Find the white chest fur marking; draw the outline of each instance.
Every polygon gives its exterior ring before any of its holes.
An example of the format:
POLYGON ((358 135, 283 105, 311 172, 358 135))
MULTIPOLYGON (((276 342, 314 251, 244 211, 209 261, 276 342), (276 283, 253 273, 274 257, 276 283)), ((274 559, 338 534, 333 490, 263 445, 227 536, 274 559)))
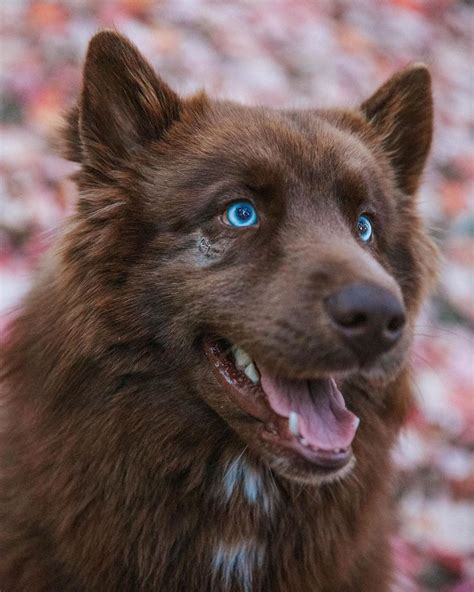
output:
POLYGON ((220 584, 219 589, 225 589, 229 588, 234 584, 246 592, 252 592, 253 588, 253 575, 255 571, 261 569, 264 561, 264 548, 252 539, 249 539, 238 543, 228 544, 223 542, 219 543, 215 550, 212 563, 214 581, 220 584))
POLYGON ((267 489, 261 474, 244 459, 238 458, 229 463, 226 468, 224 473, 223 480, 224 497, 227 502, 236 494, 242 492, 246 501, 250 504, 260 503, 265 510, 270 509, 270 498, 269 500, 267 489))

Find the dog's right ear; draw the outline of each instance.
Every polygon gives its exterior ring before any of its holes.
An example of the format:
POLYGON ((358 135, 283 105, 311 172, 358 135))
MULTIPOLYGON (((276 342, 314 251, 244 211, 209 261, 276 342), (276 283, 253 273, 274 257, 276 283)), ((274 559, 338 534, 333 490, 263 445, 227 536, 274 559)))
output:
POLYGON ((180 117, 182 105, 178 96, 156 74, 150 65, 131 42, 121 35, 113 31, 102 31, 94 36, 89 45, 83 73, 83 87, 79 104, 67 115, 64 152, 67 157, 103 174, 118 166, 133 153, 136 148, 161 137, 167 128, 180 117))

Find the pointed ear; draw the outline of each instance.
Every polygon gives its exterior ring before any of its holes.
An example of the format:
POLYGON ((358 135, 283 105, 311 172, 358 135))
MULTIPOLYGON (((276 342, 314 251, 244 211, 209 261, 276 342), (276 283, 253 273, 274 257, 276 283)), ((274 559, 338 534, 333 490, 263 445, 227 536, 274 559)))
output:
POLYGON ((394 168, 400 189, 410 195, 417 190, 424 165, 431 145, 433 122, 433 107, 430 72, 424 64, 414 64, 394 75, 367 100, 361 106, 361 110, 382 139, 382 144, 388 155, 394 168))
POLYGON ((97 169, 101 170, 128 157, 137 146, 159 138, 172 122, 180 118, 181 102, 179 98, 156 74, 134 45, 124 37, 113 31, 102 31, 93 37, 89 45, 83 73, 83 86, 78 115, 78 130, 82 151, 82 161, 97 169))

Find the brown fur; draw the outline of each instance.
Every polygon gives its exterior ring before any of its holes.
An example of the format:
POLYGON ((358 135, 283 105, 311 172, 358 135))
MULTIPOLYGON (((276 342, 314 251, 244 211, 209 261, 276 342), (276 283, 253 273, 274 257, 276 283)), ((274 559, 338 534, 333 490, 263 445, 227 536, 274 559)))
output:
POLYGON ((92 40, 85 65, 83 92, 77 108, 70 112, 64 134, 66 156, 82 164, 76 179, 81 196, 76 210, 25 302, 3 358, 4 378, 0 551, 1 589, 10 592, 70 591, 263 592, 384 592, 392 578, 388 538, 390 528, 390 450, 412 397, 406 362, 415 317, 435 271, 435 251, 422 226, 414 198, 431 141, 432 109, 429 72, 417 64, 395 75, 357 110, 278 111, 210 100, 205 94, 181 100, 154 72, 129 42, 114 32, 102 32, 92 40), (286 376, 303 377, 348 366, 347 354, 332 333, 322 311, 321 300, 340 285, 364 278, 402 291, 409 321, 402 341, 370 370, 353 372, 341 388, 348 406, 362 419, 353 447, 357 462, 351 474, 336 482, 306 483, 254 437, 253 422, 229 400, 213 376, 200 346, 206 335, 228 336, 286 376), (236 233, 215 223, 229 201, 250 195, 257 203, 263 219, 259 229, 236 233), (376 219, 377 239, 371 247, 361 246, 351 228, 361 204, 369 205, 376 219), (231 466, 235 469, 230 490, 224 484, 231 466))

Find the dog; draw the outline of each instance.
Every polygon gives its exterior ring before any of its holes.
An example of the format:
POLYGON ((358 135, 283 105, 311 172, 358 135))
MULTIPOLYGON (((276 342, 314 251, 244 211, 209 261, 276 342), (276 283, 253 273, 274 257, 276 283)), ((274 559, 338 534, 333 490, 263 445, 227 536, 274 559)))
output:
POLYGON ((429 70, 419 63, 399 71, 356 109, 283 110, 212 100, 204 92, 182 99, 158 76, 132 43, 117 32, 101 31, 91 40, 85 62, 81 97, 66 118, 62 137, 65 156, 80 165, 75 177, 79 195, 77 206, 25 299, 3 354, 0 569, 3 590, 10 592, 149 591, 180 592, 386 592, 393 578, 389 541, 392 519, 390 451, 412 401, 409 371, 409 352, 417 313, 436 276, 436 250, 418 213, 416 195, 431 142, 433 110, 429 70))

